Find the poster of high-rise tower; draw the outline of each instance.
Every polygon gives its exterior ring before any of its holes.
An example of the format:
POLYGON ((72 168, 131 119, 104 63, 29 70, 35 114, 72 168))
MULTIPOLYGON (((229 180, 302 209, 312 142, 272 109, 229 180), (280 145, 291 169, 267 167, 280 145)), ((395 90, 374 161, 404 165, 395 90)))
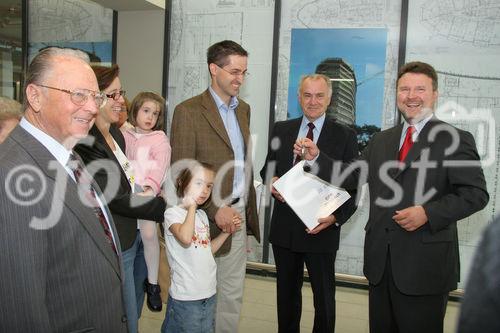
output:
POLYGON ((321 73, 326 75, 331 79, 333 91, 331 102, 328 108, 327 113, 339 122, 352 127, 357 131, 361 150, 374 132, 380 130, 382 121, 384 86, 384 76, 386 56, 387 30, 383 28, 350 28, 346 29, 292 29, 288 97, 288 118, 296 118, 303 115, 297 99, 298 84, 302 75, 312 73, 321 73))

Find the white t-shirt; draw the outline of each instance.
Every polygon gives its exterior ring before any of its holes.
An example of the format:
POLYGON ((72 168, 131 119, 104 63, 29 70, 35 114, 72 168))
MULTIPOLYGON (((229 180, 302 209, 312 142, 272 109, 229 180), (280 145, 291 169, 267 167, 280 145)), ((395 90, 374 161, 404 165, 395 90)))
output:
POLYGON ((208 298, 212 296, 216 293, 216 264, 211 249, 209 226, 208 218, 205 212, 200 209, 196 210, 195 219, 195 228, 192 242, 189 247, 184 247, 175 237, 169 229, 171 225, 178 223, 182 224, 187 214, 187 210, 178 206, 167 208, 165 215, 165 237, 167 257, 170 266, 171 278, 171 283, 169 292, 172 297, 177 300, 198 300, 208 298))

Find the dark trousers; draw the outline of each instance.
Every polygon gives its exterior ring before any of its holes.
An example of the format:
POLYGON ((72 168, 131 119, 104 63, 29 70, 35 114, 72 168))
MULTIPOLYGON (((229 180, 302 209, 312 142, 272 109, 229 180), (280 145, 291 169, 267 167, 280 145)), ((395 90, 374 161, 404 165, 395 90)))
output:
POLYGON ((304 262, 307 268, 312 289, 315 311, 313 333, 334 332, 335 326, 335 277, 334 267, 336 252, 332 253, 304 253, 294 252, 285 248, 273 245, 273 251, 277 273, 277 299, 278 325, 279 333, 285 333, 300 332, 300 322, 302 307, 302 299, 301 290, 303 282, 304 262))
POLYGON ((448 297, 448 293, 436 295, 407 295, 400 292, 394 282, 390 257, 390 253, 388 251, 384 274, 380 283, 376 285, 369 284, 369 319, 370 333, 442 333, 444 319, 448 297))

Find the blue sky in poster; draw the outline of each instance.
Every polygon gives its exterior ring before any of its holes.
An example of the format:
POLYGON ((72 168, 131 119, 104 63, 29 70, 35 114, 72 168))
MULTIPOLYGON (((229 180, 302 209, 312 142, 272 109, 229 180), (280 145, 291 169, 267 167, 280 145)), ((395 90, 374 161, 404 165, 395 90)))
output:
POLYGON ((303 74, 314 72, 317 65, 326 58, 333 57, 341 57, 353 67, 358 85, 356 100, 356 125, 362 125, 367 124, 381 126, 381 116, 383 112, 384 76, 386 53, 387 30, 383 28, 354 28, 350 29, 292 29, 291 52, 288 97, 288 118, 295 118, 303 115, 297 99, 298 82, 303 74))

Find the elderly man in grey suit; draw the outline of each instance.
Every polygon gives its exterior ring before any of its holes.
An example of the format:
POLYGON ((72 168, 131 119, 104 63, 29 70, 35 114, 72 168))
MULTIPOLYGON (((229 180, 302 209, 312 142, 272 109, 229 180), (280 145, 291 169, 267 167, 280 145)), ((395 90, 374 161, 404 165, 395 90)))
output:
POLYGON ((0 188, 0 266, 2 273, 0 284, 0 332, 126 332, 127 328, 124 314, 122 297, 119 243, 111 217, 88 173, 78 163, 78 157, 72 154, 72 149, 78 140, 86 136, 105 97, 98 89, 97 81, 84 52, 58 48, 46 48, 35 57, 28 68, 25 87, 25 116, 0 148, 0 177, 4 182, 0 188))

